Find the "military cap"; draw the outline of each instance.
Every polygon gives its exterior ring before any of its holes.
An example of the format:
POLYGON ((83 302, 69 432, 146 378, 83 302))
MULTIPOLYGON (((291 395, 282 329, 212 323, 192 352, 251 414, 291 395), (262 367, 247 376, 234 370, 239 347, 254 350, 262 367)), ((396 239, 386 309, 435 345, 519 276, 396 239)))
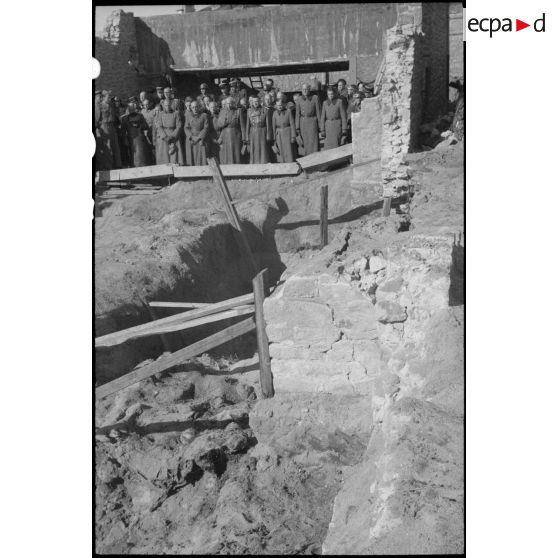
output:
POLYGON ((135 102, 139 102, 138 101, 137 97, 133 96, 131 97, 129 97, 128 100, 129 103, 135 102))
POLYGON ((95 90, 95 96, 100 95, 102 95, 103 91, 101 90, 95 90))
POLYGON ((224 81, 220 83, 219 87, 222 89, 229 86, 229 85, 228 81, 224 81))
POLYGON ((203 88, 208 89, 208 85, 206 83, 202 83, 200 86, 200 90, 201 89, 203 88))
POLYGON ((233 84, 238 85, 240 83, 238 79, 235 78, 230 81, 231 86, 233 84))
POLYGON ((156 91, 162 91, 165 89, 161 86, 157 86, 156 89, 156 91))

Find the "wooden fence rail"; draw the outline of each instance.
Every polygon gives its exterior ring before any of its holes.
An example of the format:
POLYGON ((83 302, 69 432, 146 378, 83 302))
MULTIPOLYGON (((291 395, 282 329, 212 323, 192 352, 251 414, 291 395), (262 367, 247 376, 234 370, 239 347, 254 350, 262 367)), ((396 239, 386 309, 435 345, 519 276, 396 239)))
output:
POLYGON ((162 333, 164 327, 181 324, 195 319, 214 314, 240 306, 253 303, 254 299, 253 293, 249 293, 241 296, 213 304, 209 306, 184 312, 171 316, 102 336, 95 339, 95 347, 106 347, 116 345, 135 338, 150 335, 162 333))
POLYGON ((156 361, 100 386, 96 388, 95 394, 97 399, 100 399, 136 383, 175 366, 183 363, 187 360, 206 352, 235 338, 254 330, 256 326, 253 318, 248 318, 204 339, 168 355, 162 357, 156 361))

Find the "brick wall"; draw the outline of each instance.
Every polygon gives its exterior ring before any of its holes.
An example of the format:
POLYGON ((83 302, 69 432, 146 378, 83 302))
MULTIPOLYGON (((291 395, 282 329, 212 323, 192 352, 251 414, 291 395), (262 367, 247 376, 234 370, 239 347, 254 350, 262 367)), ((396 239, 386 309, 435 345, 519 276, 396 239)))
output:
POLYGON ((170 83, 169 77, 169 67, 173 62, 168 46, 165 41, 154 35, 145 23, 131 13, 127 13, 122 10, 115 10, 109 17, 101 37, 95 37, 95 50, 94 54, 101 66, 101 72, 95 83, 96 89, 110 89, 113 94, 125 99, 133 95, 137 95, 140 90, 170 83))

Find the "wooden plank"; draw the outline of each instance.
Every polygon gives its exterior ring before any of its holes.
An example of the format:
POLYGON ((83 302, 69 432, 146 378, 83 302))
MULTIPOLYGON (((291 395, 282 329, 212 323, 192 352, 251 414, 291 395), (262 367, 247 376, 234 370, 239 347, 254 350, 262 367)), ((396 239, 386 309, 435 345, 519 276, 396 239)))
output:
POLYGON ((125 181, 152 178, 156 178, 173 177, 173 165, 169 164, 160 164, 162 165, 157 165, 119 169, 115 169, 106 171, 98 171, 96 174, 96 183, 100 182, 117 181, 125 181))
POLYGON ((253 277, 258 273, 258 269, 252 253, 246 236, 244 232, 237 212, 232 202, 232 198, 220 169, 220 167, 215 158, 211 157, 208 160, 208 164, 212 172, 214 182, 217 184, 223 196, 225 204, 225 208, 229 221, 236 232, 235 237, 240 249, 245 255, 253 277))
POLYGON ((255 318, 260 369, 260 384, 263 397, 268 398, 273 397, 274 393, 273 380, 271 369, 269 350, 269 344, 265 328, 265 322, 263 310, 263 303, 266 295, 267 287, 267 269, 263 269, 253 280, 255 308, 255 318))
POLYGON ((151 335, 162 334, 181 331, 199 326, 208 324, 227 319, 238 317, 254 313, 254 305, 248 305, 246 306, 240 306, 236 308, 213 314, 192 320, 186 319, 178 323, 157 326, 150 330, 137 333, 132 337, 128 339, 135 339, 151 335))
POLYGON ((320 224, 321 248, 325 247, 328 243, 328 185, 321 185, 320 194, 320 224))
POLYGON ((143 324, 112 333, 96 338, 95 343, 95 347, 104 347, 116 345, 124 342, 136 336, 136 334, 154 330, 159 326, 172 325, 182 323, 186 320, 191 320, 233 308, 240 305, 253 303, 254 297, 253 292, 248 294, 216 303, 209 306, 184 312, 144 324, 143 324))
POLYGON ((335 148, 317 152, 297 159, 297 161, 305 172, 308 169, 316 170, 321 167, 337 164, 350 159, 353 154, 352 144, 347 144, 342 146, 335 148))
POLYGON ((97 399, 102 398, 168 369, 198 355, 206 352, 222 344, 247 333, 255 329, 255 323, 253 318, 248 318, 204 339, 171 354, 163 357, 154 362, 133 371, 123 376, 96 388, 95 393, 97 399))
POLYGON ((201 303, 179 302, 169 302, 157 301, 153 301, 148 303, 150 307, 169 308, 203 308, 211 305, 213 303, 201 303))
MULTIPOLYGON (((282 176, 295 176, 299 174, 301 170, 297 163, 270 163, 268 164, 237 164, 221 165, 220 168, 223 176, 228 178, 233 177, 259 177, 282 176)), ((174 177, 178 179, 209 178, 213 176, 209 166, 181 166, 179 167, 174 167, 174 177)))

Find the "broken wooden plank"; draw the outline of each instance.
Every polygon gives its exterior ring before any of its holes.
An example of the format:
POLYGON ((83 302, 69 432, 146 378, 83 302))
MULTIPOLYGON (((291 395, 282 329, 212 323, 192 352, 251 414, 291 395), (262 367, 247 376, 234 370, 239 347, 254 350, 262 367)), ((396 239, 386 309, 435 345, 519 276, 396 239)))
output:
POLYGON ((180 322, 176 324, 170 324, 157 326, 149 330, 137 333, 128 339, 134 339, 152 335, 157 335, 180 331, 187 329, 220 321, 227 319, 238 317, 254 313, 254 305, 245 305, 232 309, 212 314, 192 320, 188 319, 184 319, 180 322))
MULTIPOLYGON (((301 170, 297 163, 270 163, 268 164, 229 164, 220 166, 223 176, 227 178, 234 177, 254 177, 295 176, 299 174, 301 170)), ((209 166, 182 166, 174 168, 174 177, 182 179, 201 178, 205 177, 210 178, 213 176, 209 166)))
POLYGON ((297 161, 305 172, 310 169, 314 171, 324 167, 341 163, 350 159, 353 154, 352 144, 347 144, 336 148, 320 151, 297 159, 297 161))
POLYGON ((96 174, 96 182, 121 181, 125 181, 152 178, 156 178, 173 177, 173 165, 169 164, 161 164, 157 165, 128 168, 110 170, 106 171, 98 171, 96 174))
POLYGON ((154 330, 157 326, 174 325, 184 322, 186 320, 191 320, 233 308, 240 305, 253 303, 254 297, 253 292, 237 297, 216 303, 209 306, 184 312, 164 318, 101 336, 95 339, 95 347, 106 347, 119 344, 138 336, 136 334, 154 330))
POLYGON ((154 362, 133 371, 127 374, 96 388, 95 393, 97 399, 100 399, 172 367, 181 364, 187 360, 212 349, 222 344, 247 333, 255 329, 255 323, 253 317, 233 325, 221 331, 171 354, 163 357, 154 362))
POLYGON ((171 302, 157 301, 153 301, 148 303, 150 307, 169 308, 203 308, 211 305, 213 303, 204 303, 182 302, 171 302))

